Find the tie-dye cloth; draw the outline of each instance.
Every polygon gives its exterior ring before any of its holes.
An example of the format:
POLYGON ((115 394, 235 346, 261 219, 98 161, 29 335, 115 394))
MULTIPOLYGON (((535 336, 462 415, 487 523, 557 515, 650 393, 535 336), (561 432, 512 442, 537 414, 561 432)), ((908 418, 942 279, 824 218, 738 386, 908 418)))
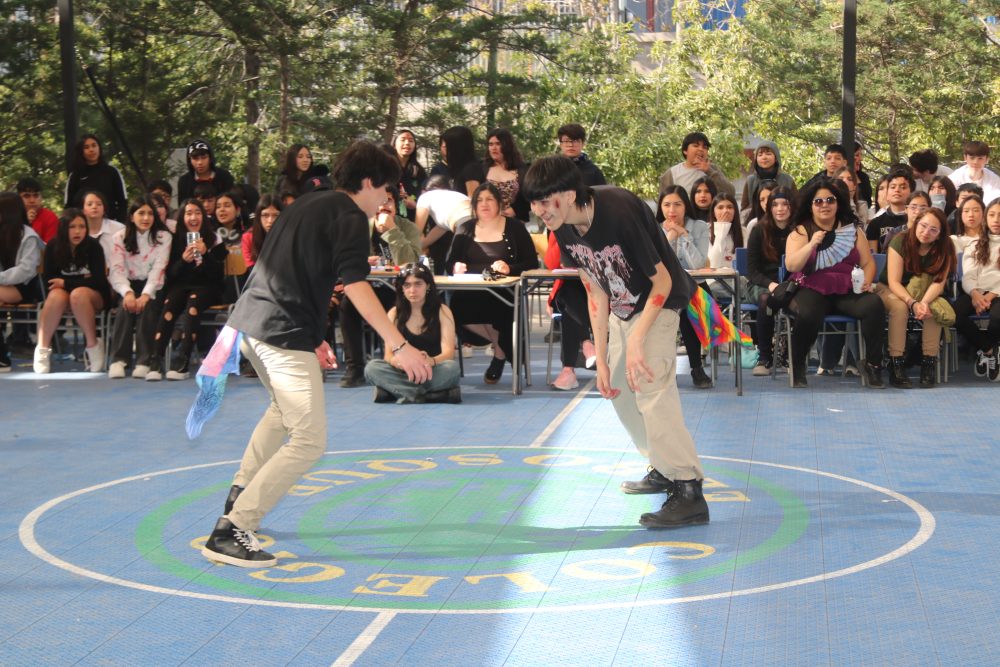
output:
POLYGON ((244 334, 226 325, 220 332, 210 351, 203 360, 196 376, 199 391, 186 419, 186 429, 188 437, 193 440, 199 436, 204 426, 217 412, 224 396, 228 374, 238 374, 240 363, 240 342, 244 334))

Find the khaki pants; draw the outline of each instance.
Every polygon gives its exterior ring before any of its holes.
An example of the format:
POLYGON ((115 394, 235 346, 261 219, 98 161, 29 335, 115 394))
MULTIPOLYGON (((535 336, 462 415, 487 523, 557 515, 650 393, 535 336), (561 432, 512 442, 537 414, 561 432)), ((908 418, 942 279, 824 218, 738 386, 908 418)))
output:
POLYGON ((612 401, 618 417, 641 454, 647 458, 652 466, 667 478, 675 480, 703 479, 704 475, 694 442, 684 423, 675 376, 676 354, 676 338, 679 322, 678 312, 671 310, 661 310, 644 340, 644 357, 654 376, 651 382, 640 382, 640 392, 632 393, 625 379, 625 355, 628 336, 638 320, 639 314, 627 322, 612 315, 609 319, 609 360, 611 386, 622 390, 619 396, 612 401))
POLYGON ((258 530, 263 518, 301 477, 323 454, 326 448, 327 430, 321 370, 315 353, 278 348, 245 336, 241 350, 250 361, 268 392, 271 402, 252 434, 233 484, 245 487, 228 516, 232 523, 242 530, 258 530))
MULTIPOLYGON (((874 291, 879 295, 883 302, 888 316, 888 347, 890 357, 901 357, 905 354, 906 331, 909 313, 906 303, 894 294, 887 285, 877 283, 874 291)), ((935 357, 939 354, 942 326, 932 318, 922 321, 922 353, 925 356, 935 357)))

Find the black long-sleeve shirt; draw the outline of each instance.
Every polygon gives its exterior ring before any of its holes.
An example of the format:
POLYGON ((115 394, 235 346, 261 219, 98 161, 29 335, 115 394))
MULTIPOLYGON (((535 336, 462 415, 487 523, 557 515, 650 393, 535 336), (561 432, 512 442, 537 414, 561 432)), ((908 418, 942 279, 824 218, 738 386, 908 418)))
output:
POLYGON ((758 223, 751 231, 746 246, 747 250, 748 278, 752 284, 768 288, 772 282, 778 282, 778 275, 781 263, 781 258, 785 253, 786 240, 791 230, 791 223, 784 229, 776 228, 776 236, 771 240, 777 252, 777 260, 769 260, 764 253, 764 236, 762 226, 758 223))
MULTIPOLYGON (((520 275, 523 271, 538 268, 538 257, 531 237, 521 221, 511 218, 505 218, 504 238, 507 242, 507 254, 502 259, 510 266, 510 276, 520 275)), ((446 261, 447 270, 449 274, 453 273, 455 262, 466 262, 468 273, 480 273, 493 263, 475 259, 485 253, 477 252, 475 237, 475 220, 471 220, 460 225, 454 236, 446 261)))

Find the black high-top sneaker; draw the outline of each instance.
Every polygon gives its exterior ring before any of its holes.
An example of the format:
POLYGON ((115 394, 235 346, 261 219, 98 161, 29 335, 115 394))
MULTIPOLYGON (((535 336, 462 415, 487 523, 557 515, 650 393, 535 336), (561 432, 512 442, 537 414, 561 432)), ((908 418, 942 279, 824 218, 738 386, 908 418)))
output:
POLYGON ((620 484, 622 492, 628 494, 645 494, 666 493, 670 496, 674 491, 674 482, 666 478, 654 468, 650 466, 647 473, 641 480, 633 481, 625 481, 620 484))
POLYGON ((214 529, 201 552, 203 556, 212 561, 247 568, 271 567, 277 564, 277 558, 271 554, 262 550, 258 541, 253 531, 239 529, 225 517, 220 517, 214 529))
POLYGON ((674 480, 674 490, 661 508, 657 512, 643 514, 640 519, 640 524, 649 529, 670 528, 692 525, 704 524, 709 522, 709 510, 702 491, 702 480, 674 480))
POLYGON ((244 488, 236 485, 232 485, 229 492, 224 508, 224 516, 229 514, 232 510, 237 499, 244 489, 244 488))

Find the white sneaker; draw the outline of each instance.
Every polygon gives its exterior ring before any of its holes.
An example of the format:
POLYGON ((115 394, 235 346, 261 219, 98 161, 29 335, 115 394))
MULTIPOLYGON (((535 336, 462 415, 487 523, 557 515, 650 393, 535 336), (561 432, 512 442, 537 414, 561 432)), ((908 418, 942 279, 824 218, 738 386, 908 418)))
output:
POLYGON ((104 370, 105 358, 103 342, 98 338, 96 345, 85 349, 85 356, 87 360, 87 369, 91 372, 101 372, 104 370))
POLYGON ((585 358, 585 368, 593 370, 596 366, 597 357, 596 354, 596 348, 593 342, 588 339, 582 342, 582 351, 585 358))
POLYGON ((33 369, 36 374, 45 374, 50 372, 51 368, 51 364, 50 360, 51 354, 51 348, 36 346, 34 350, 33 369))
POLYGON ((145 379, 149 371, 149 365, 139 364, 135 366, 132 375, 133 379, 145 379))
POLYGON ((172 370, 167 371, 165 376, 167 380, 177 381, 182 380, 186 380, 189 376, 189 372, 184 372, 172 370))
POLYGON ((111 379, 121 379, 125 377, 126 362, 116 361, 111 363, 108 372, 108 377, 111 379))
MULTIPOLYGON (((145 380, 149 382, 153 382, 160 381, 164 378, 161 372, 157 370, 148 370, 145 375, 145 380)), ((134 373, 132 377, 137 377, 134 373)))

